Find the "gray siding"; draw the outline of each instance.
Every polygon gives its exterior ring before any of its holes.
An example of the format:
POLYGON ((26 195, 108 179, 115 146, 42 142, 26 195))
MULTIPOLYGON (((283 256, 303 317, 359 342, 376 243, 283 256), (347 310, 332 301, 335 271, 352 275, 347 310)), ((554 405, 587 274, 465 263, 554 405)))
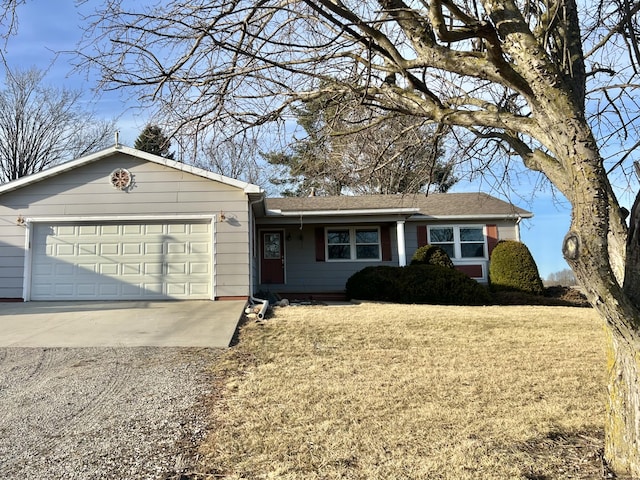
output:
MULTIPOLYGON (((258 230, 283 230, 285 240, 285 284, 261 284, 258 273, 255 290, 290 293, 315 293, 342 292, 349 277, 354 273, 368 266, 385 265, 398 266, 397 227, 395 223, 384 222, 376 223, 375 226, 390 225, 390 231, 392 260, 388 261, 318 262, 315 255, 315 228, 326 224, 304 224, 301 230, 299 225, 278 225, 271 223, 258 225, 258 230)), ((518 239, 518 227, 512 222, 502 220, 496 221, 465 221, 429 222, 428 225, 443 224, 450 225, 481 225, 492 224, 498 227, 499 240, 518 239)), ((428 224, 424 222, 413 222, 407 221, 405 225, 406 260, 408 265, 418 246, 418 226, 428 224)), ((486 273, 488 261, 472 260, 472 264, 482 264, 486 273)), ((344 225, 354 226, 367 225, 355 221, 344 225)), ((258 254, 255 265, 259 266, 260 259, 258 254)))
POLYGON ((142 215, 217 215, 224 213, 226 220, 215 223, 214 279, 216 296, 249 296, 249 214, 246 194, 239 188, 122 154, 112 156, 7 193, 0 196, 0 223, 2 230, 2 240, 0 244, 0 298, 18 298, 22 296, 25 232, 25 228, 15 224, 18 217, 100 217, 142 215), (133 185, 125 192, 114 189, 107 179, 115 168, 127 168, 133 175, 133 185))
MULTIPOLYGON (((283 229, 285 240, 285 284, 258 284, 258 290, 277 292, 291 292, 300 293, 343 292, 348 278, 356 272, 368 266, 383 265, 398 265, 396 234, 395 225, 391 226, 392 256, 392 261, 359 261, 341 262, 316 261, 315 248, 315 228, 324 225, 310 224, 305 224, 301 231, 299 226, 291 226, 279 227, 275 226, 261 227, 265 230, 274 230, 283 229)), ((363 225, 354 222, 353 225, 363 225)))

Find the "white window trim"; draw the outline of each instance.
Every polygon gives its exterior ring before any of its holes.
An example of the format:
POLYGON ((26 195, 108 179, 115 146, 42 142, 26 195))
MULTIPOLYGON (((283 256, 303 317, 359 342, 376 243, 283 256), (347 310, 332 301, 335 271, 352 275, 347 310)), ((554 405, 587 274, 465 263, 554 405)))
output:
POLYGON ((327 262, 378 262, 382 261, 382 245, 381 230, 379 226, 334 226, 332 227, 325 227, 324 245, 325 249, 325 258, 327 262), (378 235, 378 256, 375 258, 370 258, 360 259, 356 258, 356 230, 376 230, 378 235), (330 231, 343 230, 349 230, 350 250, 350 259, 332 259, 329 255, 329 251, 328 232, 330 231))
MULTIPOLYGON (((454 235, 453 245, 454 247, 454 256, 451 260, 459 261, 488 260, 488 247, 486 225, 482 224, 444 224, 440 225, 429 225, 427 234, 428 244, 438 245, 442 242, 431 242, 431 228, 452 228, 454 235), (460 228, 477 228, 482 230, 483 234, 483 257, 463 257, 461 253, 461 247, 462 243, 460 239, 460 228)), ((479 241, 477 242, 463 242, 466 243, 480 243, 479 241)))

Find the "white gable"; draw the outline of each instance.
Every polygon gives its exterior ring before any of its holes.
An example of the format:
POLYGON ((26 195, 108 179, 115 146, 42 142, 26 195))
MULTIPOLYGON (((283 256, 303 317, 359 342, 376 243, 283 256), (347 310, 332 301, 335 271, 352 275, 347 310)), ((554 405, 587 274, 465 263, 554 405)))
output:
POLYGON ((256 185, 241 181, 218 174, 180 162, 155 155, 122 145, 118 145, 53 167, 34 174, 23 177, 0 186, 0 194, 6 193, 77 168, 100 160, 115 154, 125 154, 143 160, 158 164, 195 175, 241 189, 246 193, 263 193, 262 188, 256 185))

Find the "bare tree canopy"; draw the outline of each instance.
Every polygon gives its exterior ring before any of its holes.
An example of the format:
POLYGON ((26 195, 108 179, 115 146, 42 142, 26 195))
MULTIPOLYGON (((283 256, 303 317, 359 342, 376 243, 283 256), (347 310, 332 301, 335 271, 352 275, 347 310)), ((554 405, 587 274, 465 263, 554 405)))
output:
POLYGON ((270 164, 278 167, 277 175, 271 179, 271 183, 284 188, 283 195, 308 196, 311 192, 317 195, 418 193, 433 191, 445 192, 458 180, 453 174, 453 162, 444 161, 443 140, 446 136, 446 128, 437 128, 423 118, 375 111, 350 100, 343 95, 316 98, 306 102, 300 107, 292 107, 297 122, 303 129, 302 136, 295 135, 291 147, 283 151, 268 152, 264 155, 270 164))
POLYGON ((196 131, 212 125, 229 133, 274 122, 283 125, 293 103, 327 94, 341 94, 377 111, 410 115, 449 127, 460 139, 472 139, 469 161, 475 158, 482 167, 493 168, 494 158, 519 156, 528 168, 543 173, 572 204, 572 220, 562 251, 589 299, 609 325, 610 345, 606 458, 616 471, 640 476, 640 226, 640 202, 635 203, 627 226, 608 174, 633 173, 632 159, 640 144, 638 132, 640 110, 635 95, 639 85, 640 47, 637 40, 639 0, 587 1, 579 4, 574 0, 355 0, 173 1, 152 8, 111 0, 94 18, 81 59, 89 68, 100 68, 107 88, 135 87, 165 115, 196 131))
POLYGON ((195 166, 232 178, 258 185, 265 185, 269 183, 264 167, 260 161, 260 151, 257 140, 244 137, 240 138, 227 139, 220 141, 214 138, 208 139, 204 144, 194 163, 195 166))
POLYGON ((94 119, 92 114, 83 110, 80 105, 80 92, 43 86, 44 73, 37 70, 7 72, 4 89, 0 90, 0 184, 39 171, 67 160, 77 158, 105 147, 111 141, 115 126, 114 122, 108 122, 94 119))

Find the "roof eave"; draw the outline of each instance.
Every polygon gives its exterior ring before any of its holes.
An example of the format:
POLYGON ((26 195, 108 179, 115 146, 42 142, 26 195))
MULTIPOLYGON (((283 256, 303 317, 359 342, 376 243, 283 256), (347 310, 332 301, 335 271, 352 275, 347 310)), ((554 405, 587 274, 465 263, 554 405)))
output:
POLYGON ((515 213, 502 214, 496 213, 465 215, 438 215, 418 214, 413 216, 408 220, 415 221, 422 221, 426 220, 437 221, 482 220, 500 219, 515 220, 526 218, 531 218, 535 215, 530 212, 513 212, 515 213))
POLYGON ((294 217, 298 217, 302 216, 306 217, 335 216, 355 216, 378 215, 397 215, 410 216, 419 213, 419 208, 387 208, 385 209, 329 210, 291 210, 283 211, 279 209, 269 209, 265 212, 267 216, 294 217))
POLYGON ((228 177, 180 162, 155 155, 122 145, 117 145, 88 155, 84 157, 66 162, 47 169, 12 181, 0 186, 0 194, 6 193, 83 166, 119 152, 138 158, 195 175, 241 189, 248 194, 261 194, 265 191, 259 186, 228 177))
POLYGON ((95 161, 112 154, 120 148, 112 147, 74 160, 71 160, 33 174, 28 175, 9 182, 0 186, 0 194, 7 193, 40 181, 57 175, 95 161))

